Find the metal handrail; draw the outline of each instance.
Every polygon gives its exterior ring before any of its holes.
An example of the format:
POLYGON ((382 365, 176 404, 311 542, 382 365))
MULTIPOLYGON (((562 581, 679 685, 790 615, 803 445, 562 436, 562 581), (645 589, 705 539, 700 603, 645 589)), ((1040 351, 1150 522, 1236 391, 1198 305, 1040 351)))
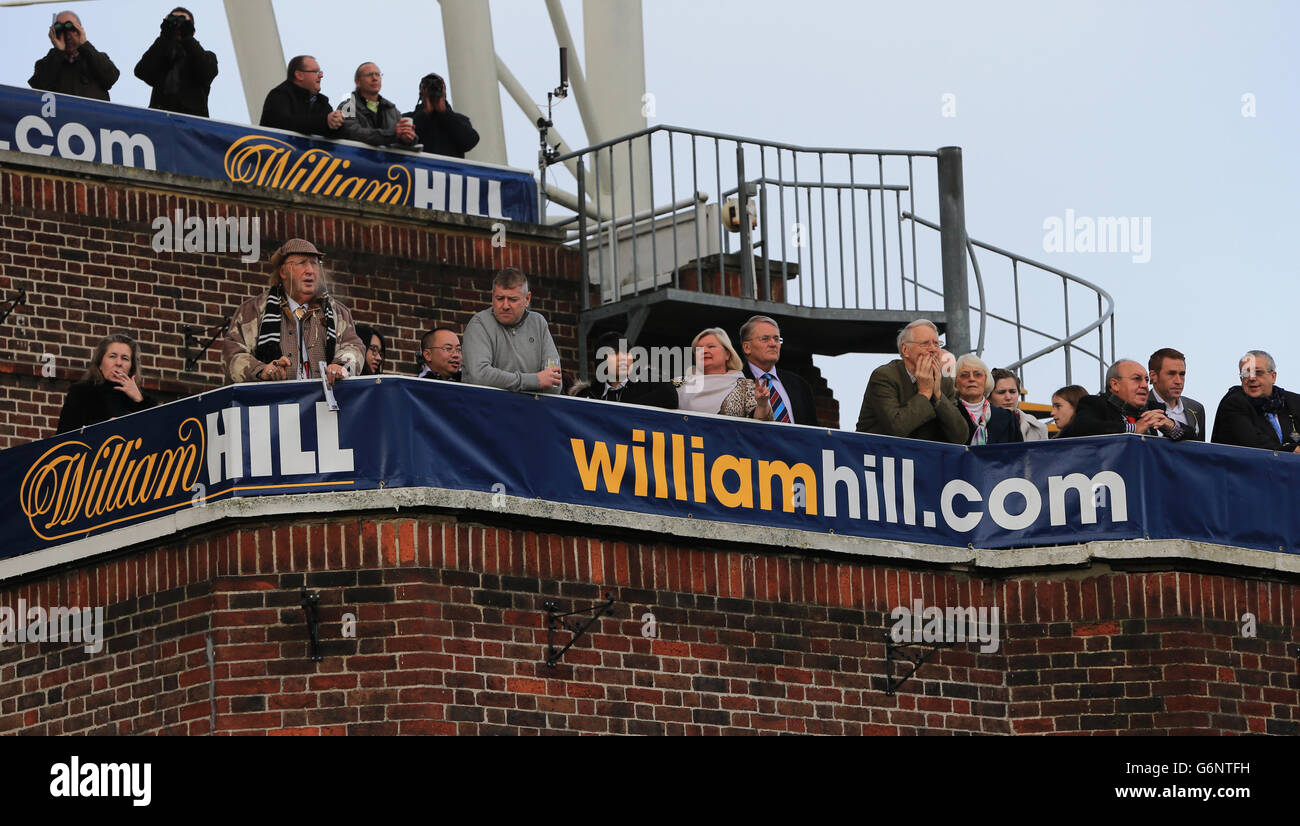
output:
MULTIPOLYGON (((1099 317, 1076 332, 1069 333, 1068 302, 1066 319, 1067 333, 1062 337, 1026 325, 1020 320, 1018 300, 1015 320, 987 311, 984 305, 984 285, 982 276, 976 262, 975 273, 980 296, 980 306, 970 308, 980 313, 980 350, 983 350, 985 316, 1013 325, 1019 332, 1027 331, 1052 340, 1050 344, 1026 356, 1021 357, 1007 365, 1006 369, 1015 371, 1035 360, 1064 348, 1066 360, 1066 382, 1072 383, 1070 351, 1075 350, 1096 360, 1104 371, 1106 365, 1103 345, 1093 352, 1073 343, 1095 331, 1104 336, 1103 325, 1111 321, 1112 357, 1114 353, 1114 301, 1112 296, 1100 286, 1073 274, 984 242, 968 237, 971 259, 975 263, 974 246, 1007 258, 1015 264, 1025 264, 1060 277, 1063 289, 1068 291, 1068 284, 1072 282, 1093 292, 1099 300, 1099 317)), ((909 212, 902 212, 902 218, 937 231, 940 226, 909 212)), ((1104 337, 1099 340, 1104 346, 1104 337)))

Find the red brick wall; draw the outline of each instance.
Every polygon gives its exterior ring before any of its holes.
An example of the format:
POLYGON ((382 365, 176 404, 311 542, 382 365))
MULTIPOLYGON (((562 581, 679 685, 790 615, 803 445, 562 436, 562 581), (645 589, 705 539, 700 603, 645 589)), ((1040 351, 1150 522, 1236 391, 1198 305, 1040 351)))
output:
POLYGON ((206 330, 225 321, 242 300, 266 289, 269 254, 288 237, 306 237, 327 253, 327 271, 335 294, 359 320, 378 325, 388 340, 387 372, 413 373, 420 334, 443 323, 462 329, 474 312, 487 307, 492 272, 506 265, 518 266, 530 276, 534 308, 547 316, 566 364, 576 359, 577 313, 580 308, 577 258, 550 239, 529 234, 527 226, 508 224, 504 247, 493 247, 491 221, 472 218, 438 225, 416 210, 369 206, 365 215, 302 199, 263 193, 256 199, 232 197, 233 187, 141 172, 100 168, 97 176, 0 167, 0 302, 26 288, 27 300, 0 328, 0 449, 52 434, 68 383, 82 376, 97 339, 124 329, 141 340, 143 388, 164 401, 224 384, 218 346, 208 350, 196 374, 184 371, 184 324, 206 330), (261 261, 246 265, 237 253, 154 253, 152 220, 179 209, 187 216, 229 216, 261 219, 261 261), (57 377, 41 377, 42 355, 54 355, 57 377))
POLYGON ((955 572, 906 570, 887 563, 700 547, 676 541, 647 544, 473 523, 427 514, 399 518, 353 514, 309 521, 239 524, 0 589, 0 604, 107 606, 108 641, 104 652, 90 656, 78 644, 25 643, 0 647, 0 733, 208 733, 214 694, 218 733, 715 733, 794 732, 846 734, 981 733, 1300 733, 1300 687, 1295 658, 1300 591, 1296 584, 1199 573, 1098 572, 1083 576, 1038 572, 998 580, 955 572), (991 654, 963 644, 939 652, 893 696, 886 695, 884 635, 890 610, 919 597, 928 605, 998 605, 1003 611, 1002 649, 991 654), (544 601, 555 598, 565 610, 593 603, 608 590, 617 600, 614 616, 602 619, 552 670, 544 666, 544 601), (298 590, 304 585, 321 593, 323 662, 310 661, 298 590), (1248 610, 1258 617, 1258 637, 1242 637, 1239 617, 1248 610), (656 616, 659 638, 641 636, 641 615, 656 616), (211 681, 203 646, 210 633, 216 653, 211 681), (343 614, 356 615, 356 637, 342 636, 343 614))

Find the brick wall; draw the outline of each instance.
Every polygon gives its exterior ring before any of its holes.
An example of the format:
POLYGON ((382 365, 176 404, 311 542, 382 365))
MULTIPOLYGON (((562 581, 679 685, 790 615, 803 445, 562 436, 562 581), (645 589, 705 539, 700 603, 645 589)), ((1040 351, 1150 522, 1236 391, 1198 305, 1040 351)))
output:
POLYGON ((910 570, 893 563, 697 545, 675 540, 620 541, 561 526, 553 534, 508 523, 484 524, 429 512, 400 517, 347 514, 304 522, 264 521, 216 526, 205 533, 0 588, 0 604, 107 606, 108 644, 96 655, 75 644, 24 643, 0 647, 0 733, 210 733, 214 703, 217 733, 618 733, 641 734, 793 732, 845 734, 980 733, 1300 733, 1300 687, 1295 658, 1300 591, 1296 584, 1206 573, 1113 571, 1025 572, 1005 579, 943 570, 910 570), (1002 646, 991 654, 963 644, 939 652, 892 696, 886 693, 884 634, 892 609, 918 598, 928 605, 998 605, 1003 613, 1002 646), (552 670, 544 665, 544 602, 555 599, 565 611, 593 603, 608 591, 617 600, 613 616, 603 618, 552 670), (302 585, 321 593, 322 662, 311 662, 299 592, 302 585), (1243 636, 1239 619, 1245 611, 1257 615, 1257 637, 1243 636), (657 620, 657 638, 641 635, 646 612, 657 620), (355 616, 355 636, 344 636, 344 614, 355 616), (204 648, 210 635, 215 655, 210 673, 204 648))
POLYGON ((51 170, 35 170, 21 156, 0 167, 0 302, 26 288, 27 300, 0 327, 0 449, 52 434, 68 383, 82 377, 96 341, 111 332, 126 329, 142 342, 142 387, 164 401, 224 384, 218 346, 208 350, 195 373, 185 370, 183 325, 208 330, 225 321, 242 300, 267 288, 269 254, 288 237, 308 237, 327 254, 326 268, 335 295, 362 321, 378 326, 388 339, 386 371, 413 373, 420 334, 441 323, 462 329, 473 313, 488 306, 491 275, 502 266, 518 266, 530 276, 534 308, 547 316, 566 364, 576 359, 577 317, 580 301, 577 258, 555 242, 556 234, 523 225, 507 225, 504 246, 493 246, 492 221, 441 214, 436 224, 427 212, 370 205, 343 209, 327 201, 274 193, 256 193, 217 182, 49 159, 51 170), (180 209, 185 216, 258 218, 261 226, 261 261, 245 264, 238 253, 154 252, 152 221, 180 209), (45 353, 53 356, 54 377, 42 375, 45 353))

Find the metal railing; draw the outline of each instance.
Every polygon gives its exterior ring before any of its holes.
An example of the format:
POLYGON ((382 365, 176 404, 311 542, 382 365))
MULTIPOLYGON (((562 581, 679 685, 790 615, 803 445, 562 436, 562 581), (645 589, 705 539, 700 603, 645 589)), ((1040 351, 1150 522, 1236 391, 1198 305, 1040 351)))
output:
POLYGON ((543 216, 552 200, 545 175, 562 164, 572 169, 585 207, 555 223, 571 227, 570 242, 579 248, 591 283, 599 286, 599 302, 607 303, 666 286, 718 292, 725 290, 725 278, 706 285, 708 271, 723 266, 740 272, 740 296, 827 308, 921 310, 922 293, 912 285, 933 252, 931 271, 937 271, 938 251, 919 250, 916 232, 905 234, 900 220, 903 213, 938 205, 937 176, 925 169, 926 185, 917 191, 918 159, 939 158, 937 151, 867 150, 802 146, 661 125, 554 158, 543 167, 543 216), (675 209, 655 209, 655 204, 673 204, 675 209))
MULTIPOLYGON (((982 355, 986 345, 987 323, 990 319, 1009 326, 1008 333, 1014 332, 1017 358, 1009 363, 990 363, 995 367, 1003 367, 1019 374, 1027 387, 1031 381, 1024 375, 1032 364, 1040 376, 1049 365, 1041 361, 1058 355, 1063 360, 1063 371, 1056 371, 1057 377, 1063 373, 1065 386, 1075 383, 1074 357, 1078 355, 1096 363, 1098 371, 1098 388, 1104 386, 1104 373, 1115 357, 1114 301, 1111 295, 1099 286, 1072 274, 981 241, 968 238, 968 250, 979 299, 970 307, 979 317, 979 332, 976 352, 982 355), (1061 332, 1049 332, 1024 322, 1022 316, 1022 294, 1026 287, 1021 271, 1024 267, 1060 279, 1061 332), (976 247, 999 257, 995 261, 1009 267, 1008 276, 1012 313, 1011 317, 988 310, 988 287, 976 253, 976 247), (1080 325, 1072 323, 1070 296, 1072 287, 1084 293, 1089 306, 1096 301, 1096 317, 1080 325), (1044 346, 1025 355, 1025 335, 1031 336, 1031 344, 1038 343, 1044 346), (1096 332, 1096 350, 1091 350, 1082 342, 1096 332), (1106 346, 1106 327, 1109 323, 1109 352, 1106 346)), ((936 231, 940 229, 939 225, 906 212, 903 219, 936 231)), ((1036 313, 1055 303, 1049 300, 1035 303, 1036 313)), ((921 285, 922 290, 933 291, 928 287, 921 285)), ((1043 287, 1041 281, 1031 286, 1043 287)))

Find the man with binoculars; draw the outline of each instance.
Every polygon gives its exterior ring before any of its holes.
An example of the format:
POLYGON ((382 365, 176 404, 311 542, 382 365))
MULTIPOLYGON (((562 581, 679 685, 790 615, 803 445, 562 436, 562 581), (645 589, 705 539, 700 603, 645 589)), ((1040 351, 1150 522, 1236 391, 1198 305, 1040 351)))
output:
POLYGON ((108 92, 121 74, 107 54, 97 51, 87 40, 78 16, 70 11, 62 11, 56 17, 48 32, 52 47, 46 56, 36 62, 33 75, 28 82, 33 89, 49 91, 108 101, 108 92))
POLYGON ((149 108, 205 117, 209 115, 208 98, 212 81, 218 73, 217 59, 214 53, 203 49, 194 36, 195 30, 193 15, 188 9, 177 7, 170 12, 161 23, 159 36, 136 65, 134 74, 153 88, 149 108))

